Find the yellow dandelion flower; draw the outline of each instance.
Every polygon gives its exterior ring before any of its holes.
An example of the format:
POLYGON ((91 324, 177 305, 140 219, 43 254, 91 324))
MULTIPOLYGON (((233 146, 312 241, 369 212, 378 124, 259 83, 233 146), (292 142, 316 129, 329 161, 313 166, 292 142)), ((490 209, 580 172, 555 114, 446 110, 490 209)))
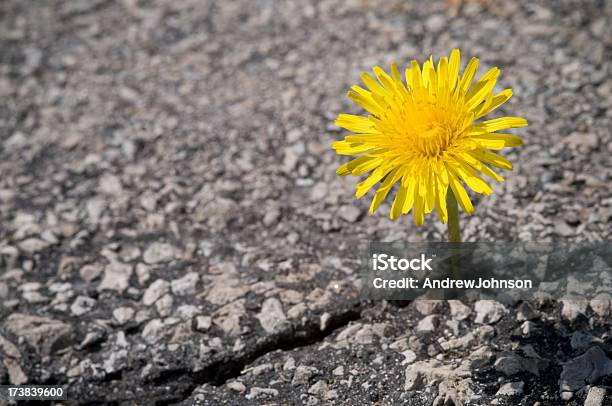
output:
POLYGON ((392 63, 390 75, 379 67, 372 68, 376 79, 366 72, 360 77, 369 90, 353 85, 347 96, 370 113, 368 117, 340 114, 334 123, 352 133, 340 141, 334 142, 332 146, 339 155, 359 155, 355 159, 341 166, 336 172, 341 176, 371 174, 356 187, 356 198, 364 196, 370 189, 380 182, 370 206, 370 213, 374 212, 385 199, 395 184, 399 184, 390 212, 390 218, 394 220, 412 210, 415 224, 423 225, 425 214, 431 213, 435 208, 442 223, 449 221, 446 200, 449 189, 466 213, 471 214, 474 210, 464 184, 477 193, 488 195, 493 191, 480 175, 502 182, 503 178, 490 167, 512 170, 512 164, 506 159, 492 151, 522 145, 519 136, 497 132, 501 130, 526 126, 528 121, 517 116, 478 121, 512 97, 511 88, 494 94, 493 89, 501 70, 495 66, 473 84, 479 60, 472 58, 460 77, 460 52, 455 48, 449 58, 442 57, 435 67, 432 57, 421 66, 414 60, 405 72, 406 85, 402 80, 396 64, 392 63))

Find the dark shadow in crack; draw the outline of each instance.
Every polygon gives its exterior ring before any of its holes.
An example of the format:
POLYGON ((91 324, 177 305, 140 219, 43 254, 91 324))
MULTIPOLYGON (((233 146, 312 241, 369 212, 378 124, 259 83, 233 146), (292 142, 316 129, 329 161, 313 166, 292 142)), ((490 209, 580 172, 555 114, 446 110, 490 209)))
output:
POLYGON ((157 387, 171 382, 183 381, 184 390, 176 400, 180 402, 188 398, 197 387, 208 382, 215 386, 220 386, 229 380, 240 376, 245 367, 266 354, 277 350, 288 351, 313 344, 323 340, 335 331, 360 318, 362 309, 362 303, 356 303, 353 307, 332 317, 326 329, 322 331, 318 323, 311 321, 299 329, 288 331, 283 334, 272 336, 261 342, 250 350, 236 357, 226 356, 214 362, 201 371, 194 372, 188 369, 177 369, 165 371, 152 380, 157 387))

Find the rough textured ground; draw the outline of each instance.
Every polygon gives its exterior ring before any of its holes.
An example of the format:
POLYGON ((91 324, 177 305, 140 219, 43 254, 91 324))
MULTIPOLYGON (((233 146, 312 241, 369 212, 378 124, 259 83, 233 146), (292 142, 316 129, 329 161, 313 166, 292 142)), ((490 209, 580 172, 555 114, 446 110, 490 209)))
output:
POLYGON ((489 302, 468 303, 467 309, 454 302, 374 303, 359 301, 356 258, 360 242, 370 239, 441 240, 445 229, 431 221, 417 230, 408 218, 392 224, 384 215, 366 216, 367 202, 353 200, 354 179, 340 179, 333 171, 342 161, 329 147, 342 134, 330 123, 339 112, 358 112, 343 96, 362 71, 378 64, 446 54, 454 47, 481 58, 481 68, 502 65, 501 84, 516 93, 504 112, 528 118, 524 147, 507 153, 516 169, 490 198, 477 201, 477 216, 462 219, 466 241, 606 240, 612 234, 612 159, 611 3, 607 1, 476 1, 449 7, 448 2, 366 1, 103 1, 75 0, 40 2, 9 0, 0 5, 0 383, 67 384, 71 404, 366 404, 487 404, 555 405, 612 405, 605 388, 612 383, 610 302, 497 305, 489 302))

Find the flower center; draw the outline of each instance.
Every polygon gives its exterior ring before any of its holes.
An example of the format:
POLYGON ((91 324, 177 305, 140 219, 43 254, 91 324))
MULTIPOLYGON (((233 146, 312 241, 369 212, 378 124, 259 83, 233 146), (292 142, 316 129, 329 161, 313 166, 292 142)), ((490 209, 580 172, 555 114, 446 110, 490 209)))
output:
POLYGON ((426 123, 421 129, 418 129, 415 139, 415 147, 420 153, 429 157, 436 157, 446 150, 449 143, 450 138, 448 129, 442 124, 435 122, 426 123))

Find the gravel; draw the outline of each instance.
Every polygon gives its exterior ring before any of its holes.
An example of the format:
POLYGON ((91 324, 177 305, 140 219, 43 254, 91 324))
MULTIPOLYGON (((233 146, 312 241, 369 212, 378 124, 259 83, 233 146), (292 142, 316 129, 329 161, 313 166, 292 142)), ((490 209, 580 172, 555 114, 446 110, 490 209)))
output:
POLYGON ((584 406, 600 406, 604 404, 606 393, 606 389, 598 387, 591 387, 588 392, 587 396, 584 403, 584 406))
POLYGON ((481 58, 482 67, 501 66, 500 90, 512 86, 515 96, 500 113, 526 117, 525 145, 506 154, 516 167, 490 197, 474 197, 476 215, 461 217, 464 241, 599 241, 611 238, 612 204, 608 188, 612 178, 610 48, 612 8, 608 1, 487 2, 325 1, 316 2, 84 1, 25 2, 12 0, 0 4, 0 261, 0 384, 66 384, 70 404, 260 404, 264 403, 329 404, 503 404, 575 405, 611 401, 603 388, 610 386, 610 298, 604 294, 592 302, 549 303, 544 300, 513 304, 484 301, 425 301, 415 304, 362 301, 359 296, 359 254, 370 240, 444 241, 446 229, 432 220, 418 230, 407 217, 393 224, 384 214, 367 215, 369 201, 354 199, 355 179, 339 178, 334 170, 347 159, 335 155, 329 145, 343 133, 331 123, 338 113, 360 113, 343 95, 371 66, 446 55, 454 47, 481 58))

